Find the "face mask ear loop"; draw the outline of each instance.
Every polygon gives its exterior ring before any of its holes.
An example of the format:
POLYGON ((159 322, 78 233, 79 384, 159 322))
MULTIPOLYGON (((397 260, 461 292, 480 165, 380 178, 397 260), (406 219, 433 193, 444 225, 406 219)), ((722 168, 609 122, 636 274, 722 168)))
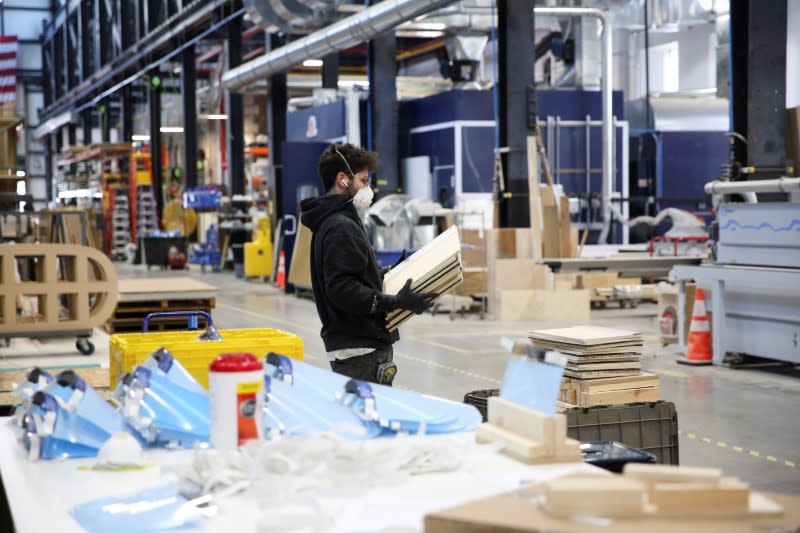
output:
POLYGON ((353 180, 355 181, 355 175, 346 159, 341 152, 340 152, 335 144, 331 145, 333 146, 335 151, 341 158, 345 163, 350 174, 353 180))

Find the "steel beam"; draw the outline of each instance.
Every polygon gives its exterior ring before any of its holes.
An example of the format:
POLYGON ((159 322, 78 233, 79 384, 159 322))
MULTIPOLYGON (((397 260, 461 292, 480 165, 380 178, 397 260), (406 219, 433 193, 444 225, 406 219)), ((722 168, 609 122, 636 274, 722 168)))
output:
POLYGON ((110 143, 110 116, 111 112, 110 105, 110 100, 106 100, 98 109, 99 113, 99 124, 101 135, 101 142, 106 143, 110 143))
POLYGON ((182 51, 181 90, 183 107, 185 182, 186 188, 197 187, 197 115, 196 92, 196 77, 195 46, 189 46, 182 51))
POLYGON ((92 110, 88 109, 81 113, 82 141, 85 146, 91 145, 92 141, 92 125, 93 119, 92 114, 92 110))
POLYGON ((133 107, 132 88, 129 84, 121 89, 121 110, 120 114, 121 130, 121 142, 131 142, 133 133, 133 107))
POLYGON ((163 174, 161 153, 162 149, 161 136, 161 85, 152 83, 152 79, 156 77, 160 78, 160 73, 157 69, 152 72, 151 82, 149 86, 150 138, 153 189, 156 202, 157 216, 160 218, 163 206, 163 174))
POLYGON ((80 81, 82 82, 90 76, 94 71, 94 64, 96 50, 98 46, 97 41, 97 25, 91 22, 96 17, 95 7, 100 3, 94 0, 95 5, 91 5, 93 0, 84 0, 79 8, 78 17, 78 26, 79 38, 78 43, 80 51, 79 55, 80 61, 80 81))
MULTIPOLYGON (((226 122, 228 137, 228 154, 231 194, 244 194, 245 190, 244 151, 244 137, 243 95, 230 91, 226 91, 228 104, 227 112, 228 118, 226 122)), ((228 24, 227 49, 228 68, 234 68, 240 64, 242 59, 242 27, 241 18, 237 18, 228 24)))
MULTIPOLYGON (((184 39, 194 31, 207 27, 209 18, 222 6, 228 4, 230 0, 196 0, 186 6, 183 12, 177 15, 146 35, 140 33, 135 36, 135 46, 131 46, 120 55, 116 57, 101 71, 96 72, 87 80, 73 90, 68 90, 46 109, 42 118, 44 120, 68 110, 78 107, 85 101, 93 98, 122 78, 136 72, 143 63, 153 66, 150 59, 160 51, 170 47, 175 51, 174 38, 184 39)), ((144 32, 143 7, 145 2, 132 2, 133 15, 126 16, 123 20, 135 20, 139 32, 144 32)), ((232 15, 239 18, 245 11, 239 10, 232 15)))
POLYGON ((369 104, 371 108, 372 130, 372 148, 380 154, 380 162, 376 177, 376 193, 391 194, 398 192, 400 186, 399 177, 399 140, 397 134, 399 127, 396 82, 397 71, 396 50, 396 37, 392 29, 370 41, 368 47, 369 104))
POLYGON ((528 193, 527 138, 535 133, 535 116, 536 102, 535 97, 533 60, 535 56, 534 25, 534 0, 497 0, 498 49, 499 133, 500 146, 509 148, 505 165, 506 189, 513 196, 500 204, 500 225, 504 227, 526 227, 530 225, 529 203, 524 194, 515 198, 515 193, 528 193))
POLYGON ((784 167, 786 162, 785 143, 785 98, 786 82, 787 2, 757 2, 753 0, 738 0, 731 3, 731 35, 736 37, 731 39, 733 130, 749 139, 747 144, 737 140, 735 144, 736 159, 749 166, 764 167, 784 167))
MULTIPOLYGON (((269 88, 267 111, 267 125, 269 148, 269 157, 271 173, 271 192, 275 207, 273 223, 283 218, 282 194, 282 146, 286 138, 286 118, 288 94, 287 87, 287 76, 285 72, 271 76, 268 80, 269 88)), ((284 41, 276 34, 266 34, 266 48, 271 51, 283 45, 284 41)))

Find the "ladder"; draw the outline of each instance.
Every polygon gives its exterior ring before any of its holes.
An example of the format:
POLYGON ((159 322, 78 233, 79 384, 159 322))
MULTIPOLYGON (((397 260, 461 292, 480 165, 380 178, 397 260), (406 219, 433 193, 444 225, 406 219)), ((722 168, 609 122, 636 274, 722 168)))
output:
POLYGON ((130 217, 128 197, 125 190, 118 189, 115 194, 112 215, 111 260, 125 260, 127 257, 127 245, 131 242, 130 227, 130 217))
POLYGON ((138 237, 146 237, 150 232, 158 230, 156 207, 155 198, 152 186, 146 185, 137 187, 137 208, 136 233, 138 237))

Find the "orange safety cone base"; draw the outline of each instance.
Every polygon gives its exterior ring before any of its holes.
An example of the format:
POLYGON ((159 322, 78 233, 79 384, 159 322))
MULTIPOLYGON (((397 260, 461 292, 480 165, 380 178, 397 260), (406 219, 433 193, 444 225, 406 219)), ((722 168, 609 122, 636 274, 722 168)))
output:
POLYGON ((683 356, 678 356, 675 361, 679 364, 694 366, 708 366, 713 364, 712 359, 705 359, 699 360, 689 359, 683 356))

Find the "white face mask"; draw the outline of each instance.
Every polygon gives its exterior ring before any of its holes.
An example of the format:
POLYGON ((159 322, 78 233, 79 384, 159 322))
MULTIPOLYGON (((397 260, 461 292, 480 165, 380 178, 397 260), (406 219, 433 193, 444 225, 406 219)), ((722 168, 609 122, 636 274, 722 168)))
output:
POLYGON ((374 194, 373 190, 368 186, 364 187, 357 192, 353 198, 353 203, 357 210, 363 211, 369 208, 372 202, 374 194))

